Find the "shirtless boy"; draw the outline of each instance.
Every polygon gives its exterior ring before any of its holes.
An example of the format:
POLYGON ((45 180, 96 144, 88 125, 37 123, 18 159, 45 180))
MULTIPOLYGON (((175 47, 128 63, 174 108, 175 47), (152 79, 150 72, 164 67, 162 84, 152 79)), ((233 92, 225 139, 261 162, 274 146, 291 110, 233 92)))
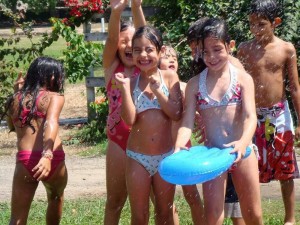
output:
POLYGON ((292 99, 293 105, 299 119, 300 112, 300 91, 298 78, 296 50, 292 44, 277 37, 274 33, 276 27, 281 21, 277 14, 279 10, 274 0, 256 0, 251 3, 249 15, 250 30, 254 37, 252 40, 242 43, 238 49, 238 57, 242 62, 246 70, 253 78, 255 86, 255 94, 258 122, 255 138, 256 145, 258 146, 260 158, 259 160, 260 180, 261 183, 266 183, 272 180, 280 180, 282 196, 285 209, 284 224, 295 224, 295 195, 294 178, 299 178, 299 173, 296 160, 294 148, 294 137, 299 140, 300 134, 300 126, 299 121, 294 132, 293 123, 286 96, 286 89, 289 89, 292 99), (288 87, 286 81, 288 79, 288 87))

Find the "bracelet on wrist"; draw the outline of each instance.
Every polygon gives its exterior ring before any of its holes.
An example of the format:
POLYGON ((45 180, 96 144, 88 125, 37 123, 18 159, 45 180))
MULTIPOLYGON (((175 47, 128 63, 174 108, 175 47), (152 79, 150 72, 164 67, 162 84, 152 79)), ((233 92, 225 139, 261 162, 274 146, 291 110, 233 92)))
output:
POLYGON ((49 159, 51 161, 53 158, 53 152, 50 150, 43 150, 42 153, 42 157, 45 158, 49 159))

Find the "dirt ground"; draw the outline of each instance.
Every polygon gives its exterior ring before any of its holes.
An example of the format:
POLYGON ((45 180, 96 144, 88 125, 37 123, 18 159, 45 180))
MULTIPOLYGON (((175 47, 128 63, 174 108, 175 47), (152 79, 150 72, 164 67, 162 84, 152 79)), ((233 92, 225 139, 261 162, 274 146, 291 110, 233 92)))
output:
MULTIPOLYGON (((105 157, 81 157, 76 154, 79 151, 84 149, 79 150, 73 146, 65 146, 64 149, 66 153, 66 164, 68 169, 69 177, 68 184, 65 193, 67 199, 71 199, 83 197, 101 196, 105 194, 105 157)), ((11 189, 15 163, 16 145, 16 137, 15 133, 8 133, 8 130, 1 127, 0 132, 0 202, 9 201, 11 194, 11 189)), ((86 117, 87 111, 85 85, 81 84, 82 85, 67 85, 65 89, 65 104, 61 115, 61 119, 71 118, 86 117)), ((60 126, 60 134, 63 140, 67 140, 70 132, 71 132, 68 126, 60 126)), ((35 198, 38 199, 45 199, 46 194, 43 185, 39 185, 35 198)))
MULTIPOLYGON (((66 158, 66 164, 68 169, 69 177, 68 184, 65 193, 66 199, 73 199, 85 197, 99 197, 106 194, 105 169, 105 157, 82 157, 77 154, 79 150, 73 146, 65 146, 66 158)), ((10 200, 11 192, 12 179, 14 171, 16 147, 15 149, 16 137, 15 133, 8 133, 6 129, 0 128, 0 202, 7 202, 10 200)), ((87 117, 86 95, 84 83, 79 85, 67 85, 65 89, 65 105, 61 115, 61 119, 70 118, 87 117)), ((280 198, 280 187, 279 183, 274 181, 268 184, 262 184, 261 187, 263 198, 280 198)), ((71 131, 65 126, 60 126, 60 134, 63 140, 67 139, 71 131)), ((36 193, 35 199, 45 199, 45 191, 42 185, 40 184, 36 193)), ((295 193, 299 193, 300 185, 300 179, 295 180, 297 192, 295 193)), ((181 188, 177 187, 178 194, 181 194, 181 188)), ((295 196, 299 202, 300 200, 300 195, 295 196)), ((300 159, 298 155, 298 162, 300 159)))

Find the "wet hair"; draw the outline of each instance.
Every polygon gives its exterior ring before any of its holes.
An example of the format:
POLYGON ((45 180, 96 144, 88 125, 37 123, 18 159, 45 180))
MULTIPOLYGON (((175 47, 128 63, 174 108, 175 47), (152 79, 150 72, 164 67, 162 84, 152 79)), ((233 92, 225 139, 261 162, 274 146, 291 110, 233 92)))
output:
MULTIPOLYGON (((204 48, 204 42, 205 38, 210 37, 212 37, 222 41, 225 45, 230 43, 230 37, 229 35, 227 26, 224 20, 217 18, 208 18, 204 23, 197 37, 197 43, 198 43, 202 42, 203 50, 204 48)), ((206 64, 204 62, 202 57, 193 60, 192 64, 193 74, 196 75, 200 73, 206 68, 206 64)), ((202 53, 203 55, 203 51, 202 49, 202 53)))
POLYGON ((187 39, 187 43, 190 44, 198 39, 199 33, 202 28, 204 24, 209 18, 207 17, 201 17, 203 18, 199 18, 198 20, 191 24, 187 31, 187 35, 186 33, 187 39))
POLYGON ((24 83, 24 85, 21 90, 22 93, 33 93, 38 92, 40 88, 44 88, 47 90, 54 92, 63 92, 64 80, 65 76, 64 69, 62 63, 55 59, 48 57, 37 57, 31 64, 28 70, 24 83))
POLYGON ((250 5, 249 11, 249 15, 254 14, 260 15, 261 16, 267 19, 271 22, 274 22, 275 18, 278 17, 279 12, 279 8, 276 1, 274 0, 253 0, 250 5))
POLYGON ((228 28, 225 21, 221 19, 217 18, 209 18, 204 24, 202 30, 201 28, 200 34, 198 38, 198 42, 201 41, 203 45, 203 49, 204 47, 204 40, 209 37, 212 37, 217 39, 221 41, 225 44, 229 44, 231 39, 228 31, 228 28))
POLYGON ((148 25, 140 27, 135 31, 135 33, 132 39, 132 48, 135 40, 144 36, 147 39, 152 43, 153 43, 156 48, 157 51, 160 52, 163 45, 163 41, 161 32, 157 29, 151 26, 148 25))
MULTIPOLYGON (((42 88, 52 92, 63 93, 64 79, 65 75, 64 70, 62 63, 55 59, 48 57, 38 57, 30 65, 25 78, 24 85, 18 93, 20 97, 18 109, 18 116, 20 117, 24 104, 31 105, 29 114, 28 115, 26 121, 22 122, 22 127, 27 125, 33 129, 33 133, 35 133, 35 129, 31 123, 31 120, 35 117, 36 107, 36 101, 39 94, 40 89, 42 88), (32 96, 30 100, 31 104, 24 103, 26 96, 32 96)), ((11 95, 8 99, 5 109, 5 115, 2 115, 2 119, 4 117, 11 106, 14 98, 11 95)))
POLYGON ((129 21, 121 21, 120 26, 120 32, 126 31, 129 27, 134 27, 133 23, 132 22, 128 20, 129 21))
POLYGON ((172 51, 170 50, 173 50, 178 61, 178 55, 176 50, 169 44, 168 44, 166 45, 165 46, 165 55, 160 57, 158 64, 158 68, 160 68, 161 64, 161 61, 163 57, 166 57, 164 56, 172 51))

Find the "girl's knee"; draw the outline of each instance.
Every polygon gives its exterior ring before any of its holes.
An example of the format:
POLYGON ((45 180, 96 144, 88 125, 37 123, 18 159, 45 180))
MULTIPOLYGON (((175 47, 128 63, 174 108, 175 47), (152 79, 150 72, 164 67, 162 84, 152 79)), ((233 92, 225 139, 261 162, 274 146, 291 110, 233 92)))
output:
POLYGON ((106 202, 106 207, 107 207, 113 210, 121 210, 125 204, 127 197, 128 196, 108 196, 106 202))
POLYGON ((247 210, 246 212, 242 212, 243 217, 246 223, 253 224, 262 224, 262 211, 256 210, 247 210))
POLYGON ((200 201, 200 197, 199 194, 185 194, 184 196, 186 201, 187 201, 188 204, 193 206, 194 205, 201 205, 200 201))
POLYGON ((61 201, 63 201, 64 194, 64 190, 55 190, 46 188, 46 191, 48 200, 61 201))
POLYGON ((173 218, 173 209, 175 205, 173 204, 172 204, 166 208, 163 208, 155 210, 155 217, 160 221, 169 221, 170 218, 173 218))
POLYGON ((27 219, 28 215, 23 215, 18 217, 12 216, 10 219, 9 225, 20 225, 27 224, 27 219))
POLYGON ((149 212, 144 212, 142 213, 133 213, 131 216, 131 217, 132 224, 138 224, 136 225, 143 224, 147 224, 149 220, 149 212))

